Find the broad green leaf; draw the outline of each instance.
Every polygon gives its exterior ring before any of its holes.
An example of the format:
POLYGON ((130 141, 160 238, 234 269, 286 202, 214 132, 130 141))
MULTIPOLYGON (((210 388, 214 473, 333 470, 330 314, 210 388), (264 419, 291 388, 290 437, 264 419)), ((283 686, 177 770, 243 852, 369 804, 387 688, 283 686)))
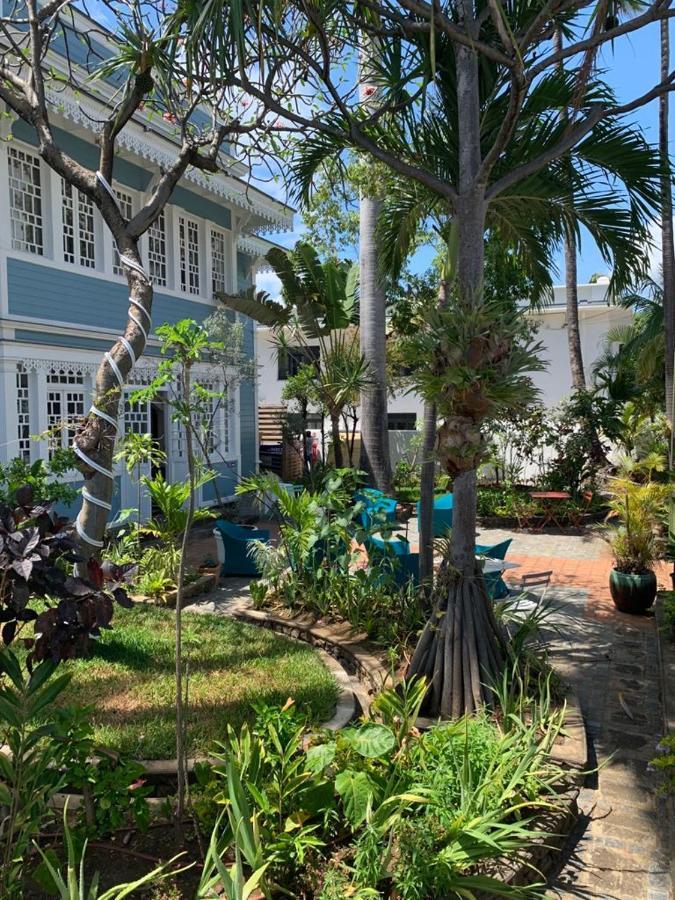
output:
POLYGON ((346 817, 354 829, 365 821, 374 793, 375 787, 367 773, 348 769, 338 775, 335 781, 335 788, 342 801, 346 817))
POLYGON ((374 723, 363 726, 351 732, 348 739, 353 749, 363 757, 371 759, 386 756, 395 748, 396 742, 395 736, 389 728, 381 724, 374 723))
POLYGON ((335 743, 312 746, 306 753, 306 769, 315 774, 319 774, 328 766, 332 763, 335 757, 336 749, 335 743))

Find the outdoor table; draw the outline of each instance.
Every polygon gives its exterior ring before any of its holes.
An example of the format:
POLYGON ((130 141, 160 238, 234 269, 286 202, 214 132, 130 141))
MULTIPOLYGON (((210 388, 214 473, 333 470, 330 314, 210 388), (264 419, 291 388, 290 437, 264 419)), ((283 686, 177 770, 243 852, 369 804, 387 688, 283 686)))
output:
POLYGON ((488 574, 499 572, 503 572, 507 570, 517 568, 522 565, 519 563, 497 559, 482 557, 476 557, 479 559, 484 560, 483 573, 488 574))
POLYGON ((563 527, 558 517, 558 510, 561 504, 571 499, 571 494, 566 491, 533 491, 528 493, 532 499, 541 501, 543 507, 544 519, 538 530, 541 531, 549 524, 553 524, 559 527, 563 527))

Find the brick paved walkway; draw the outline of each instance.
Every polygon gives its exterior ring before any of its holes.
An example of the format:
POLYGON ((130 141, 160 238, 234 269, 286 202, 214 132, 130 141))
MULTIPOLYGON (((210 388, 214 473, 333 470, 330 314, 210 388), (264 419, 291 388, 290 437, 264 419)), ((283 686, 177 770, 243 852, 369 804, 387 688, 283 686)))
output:
MULTIPOLYGON (((592 767, 601 766, 598 773, 588 776, 580 800, 583 815, 567 849, 566 860, 550 888, 550 898, 617 898, 623 900, 672 900, 665 810, 654 777, 646 770, 663 728, 654 617, 632 617, 615 610, 608 593, 608 578, 612 563, 606 545, 601 539, 575 536, 509 534, 492 529, 480 532, 480 543, 496 543, 509 537, 515 538, 508 559, 520 563, 520 568, 505 573, 514 585, 522 573, 553 570, 549 595, 559 608, 556 618, 558 633, 548 635, 552 663, 577 692, 586 724, 592 767)), ((666 568, 658 572, 663 587, 670 583, 666 568)))

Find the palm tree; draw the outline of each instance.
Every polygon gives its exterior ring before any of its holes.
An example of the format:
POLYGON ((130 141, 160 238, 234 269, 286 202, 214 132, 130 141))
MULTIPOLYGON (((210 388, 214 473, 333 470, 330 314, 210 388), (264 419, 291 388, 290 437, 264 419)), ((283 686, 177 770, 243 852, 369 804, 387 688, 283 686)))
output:
MULTIPOLYGON (((426 703, 429 714, 456 714, 490 700, 489 680, 497 676, 502 652, 500 635, 490 616, 489 605, 474 569, 476 470, 484 451, 483 427, 491 420, 526 402, 530 385, 525 373, 539 367, 534 348, 516 340, 519 324, 513 309, 500 306, 497 298, 485 297, 476 304, 468 287, 474 276, 465 269, 474 249, 459 241, 450 322, 442 310, 435 311, 417 336, 418 389, 430 408, 433 402, 442 421, 437 437, 440 462, 454 480, 454 518, 449 563, 433 590, 434 613, 421 637, 409 672, 434 677, 426 703), (456 644, 457 616, 474 637, 456 644), (474 356, 470 365, 462 364, 462 353, 474 356), (452 675, 448 668, 454 658, 459 669, 452 675), (467 573, 467 580, 456 576, 457 571, 467 573), (482 317, 491 310, 490 322, 482 317)), ((602 125, 561 160, 556 160, 493 199, 487 208, 484 226, 488 234, 498 234, 504 246, 510 247, 531 277, 534 297, 542 295, 550 284, 553 249, 583 225, 589 230, 607 261, 615 263, 612 290, 618 290, 643 268, 649 211, 657 201, 658 163, 637 128, 618 122, 602 125), (625 200, 597 185, 620 179, 626 187, 625 200)), ((386 267, 395 272, 405 258, 421 222, 434 218, 442 232, 457 217, 442 198, 418 182, 395 179, 388 187, 380 224, 386 267)), ((438 64, 437 75, 441 97, 434 115, 405 135, 421 158, 435 161, 439 177, 452 183, 457 165, 457 145, 448 122, 456 108, 455 66, 438 64)), ((575 72, 557 72, 532 100, 532 107, 523 118, 522 133, 528 143, 538 131, 544 143, 561 108, 572 105, 576 83, 575 72)), ((498 128, 503 108, 490 98, 493 86, 486 77, 482 83, 486 95, 482 119, 498 128)), ((588 103, 608 94, 607 86, 596 80, 589 93, 588 103)), ((300 153, 299 178, 307 178, 310 170, 303 171, 300 153)))
MULTIPOLYGON (((359 202, 360 316, 360 345, 363 356, 368 361, 370 378, 361 393, 360 433, 361 437, 360 461, 359 466, 373 485, 384 492, 391 490, 391 469, 387 417, 386 332, 386 301, 383 274, 380 264, 377 234, 377 224, 382 204, 372 186, 376 178, 372 177, 361 186, 359 202)), ((361 102, 367 109, 370 104, 370 98, 377 89, 372 78, 375 74, 374 57, 378 50, 364 34, 361 45, 359 82, 361 102)))
MULTIPOLYGON (((670 166, 669 141, 669 93, 663 93, 659 100, 659 149, 663 168, 661 187, 662 274, 663 284, 663 312, 665 327, 665 410, 669 421, 673 424, 675 397, 673 393, 673 374, 675 350, 675 261, 673 225, 672 176, 670 166)), ((669 19, 665 19, 660 22, 661 78, 668 78, 670 64, 670 52, 669 19)))
POLYGON ((664 408, 664 394, 666 358, 666 347, 664 323, 664 288, 652 278, 647 278, 633 288, 623 293, 619 300, 621 306, 634 312, 633 322, 610 329, 605 338, 603 350, 593 366, 594 383, 618 404, 630 401, 649 413, 664 408))

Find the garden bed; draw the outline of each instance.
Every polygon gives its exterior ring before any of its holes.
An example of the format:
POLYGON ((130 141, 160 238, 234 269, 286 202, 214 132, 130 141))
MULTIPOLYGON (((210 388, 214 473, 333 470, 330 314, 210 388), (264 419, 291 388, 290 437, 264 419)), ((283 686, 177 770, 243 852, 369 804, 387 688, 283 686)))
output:
MULTIPOLYGON (((221 616, 187 613, 183 619, 184 654, 189 666, 188 750, 192 755, 208 753, 214 742, 223 738, 228 724, 236 729, 252 716, 252 703, 284 704, 289 697, 316 722, 324 722, 333 714, 339 694, 337 682, 317 653, 311 648, 221 616)), ((97 703, 91 714, 95 741, 138 758, 161 759, 175 756, 174 665, 174 618, 170 611, 147 605, 137 605, 131 610, 116 611, 114 630, 104 632, 92 656, 65 664, 74 679, 59 701, 63 705, 97 703)))
MULTIPOLYGON (((218 572, 207 572, 201 574, 192 581, 185 584, 183 590, 183 600, 188 601, 211 590, 216 586, 218 579, 218 572)), ((175 609, 177 600, 177 590, 175 589, 165 593, 161 598, 154 598, 141 595, 131 595, 134 602, 146 604, 150 604, 169 609, 175 609)), ((182 606, 188 605, 185 601, 182 606)))

